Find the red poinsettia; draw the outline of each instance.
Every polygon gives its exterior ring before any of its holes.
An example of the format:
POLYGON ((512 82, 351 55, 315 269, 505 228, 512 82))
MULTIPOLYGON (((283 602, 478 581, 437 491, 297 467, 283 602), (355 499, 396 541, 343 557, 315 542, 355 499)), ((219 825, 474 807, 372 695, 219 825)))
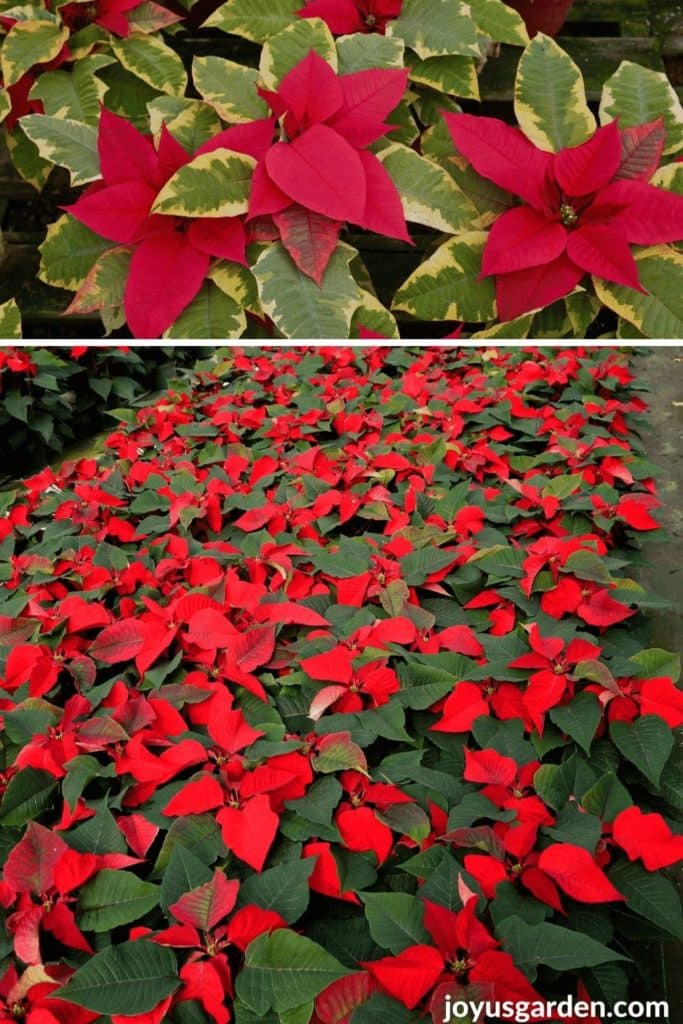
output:
POLYGON ((402 0, 310 0, 298 13, 301 18, 320 18, 326 23, 332 33, 336 35, 377 32, 383 34, 389 21, 398 18, 401 12, 402 0))
POLYGON ((521 971, 515 967, 511 955, 498 950, 499 943, 476 917, 477 897, 471 894, 461 911, 455 912, 425 900, 424 925, 434 945, 419 944, 408 947, 397 955, 362 964, 384 991, 412 1010, 431 991, 430 1010, 434 1021, 444 1021, 443 1000, 447 994, 476 993, 478 998, 517 1001, 521 999, 539 999, 537 994, 521 971))
POLYGON ((373 69, 340 76, 313 50, 286 75, 275 92, 259 90, 282 126, 280 139, 268 147, 255 170, 250 199, 249 218, 272 216, 284 245, 301 270, 319 283, 335 247, 343 221, 347 221, 377 233, 410 241, 398 192, 381 162, 366 148, 389 132, 385 119, 403 97, 407 82, 407 71, 395 69, 373 69))
POLYGON ((190 155, 163 125, 157 149, 151 140, 123 118, 103 108, 99 124, 98 147, 102 179, 93 183, 68 210, 72 216, 103 237, 133 250, 124 296, 126 319, 134 336, 156 338, 170 326, 197 294, 207 274, 212 256, 245 264, 245 229, 240 217, 192 218, 151 214, 150 210, 163 186, 176 171, 200 154, 226 148, 262 160, 271 140, 272 126, 269 119, 228 129, 209 140, 190 155))
POLYGON ((664 142, 662 119, 649 124, 620 130, 616 121, 604 126, 582 145, 553 154, 539 149, 518 130, 497 119, 463 114, 444 114, 454 145, 479 174, 523 200, 523 204, 504 212, 492 226, 483 256, 482 277, 495 276, 499 319, 505 321, 551 303, 573 291, 587 273, 643 292, 630 244, 651 245, 683 239, 683 198, 648 184, 658 166, 664 142))
POLYGON ((574 639, 567 644, 559 637, 542 637, 535 622, 528 629, 529 641, 533 652, 523 655, 510 662, 509 667, 524 669, 529 668, 534 670, 529 679, 529 683, 522 697, 522 701, 539 733, 543 732, 545 712, 560 703, 570 685, 571 669, 581 661, 599 658, 602 649, 584 640, 574 639))

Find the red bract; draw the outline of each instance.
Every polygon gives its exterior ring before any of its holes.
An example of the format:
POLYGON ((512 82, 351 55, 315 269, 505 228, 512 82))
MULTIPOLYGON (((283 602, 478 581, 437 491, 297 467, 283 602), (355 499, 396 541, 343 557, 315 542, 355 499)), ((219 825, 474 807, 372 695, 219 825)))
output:
POLYGON ((103 237, 133 250, 125 291, 124 304, 128 323, 135 337, 159 337, 196 295, 208 272, 212 256, 245 264, 245 232, 242 219, 237 217, 191 218, 151 214, 150 210, 163 186, 178 169, 200 154, 227 149, 261 159, 269 145, 271 133, 270 122, 259 122, 226 130, 202 145, 192 154, 188 154, 163 125, 158 146, 123 119, 103 108, 100 118, 98 144, 102 179, 89 186, 75 204, 67 208, 72 216, 103 237))
POLYGON ((433 940, 434 946, 420 945, 410 946, 394 957, 389 957, 363 964, 383 990, 412 1010, 429 992, 433 992, 429 1006, 435 1021, 444 1019, 442 1005, 446 994, 464 993, 471 986, 480 998, 510 999, 513 1003, 522 998, 538 999, 537 995, 522 973, 514 967, 511 955, 498 951, 499 943, 476 917, 477 898, 473 896, 467 900, 463 910, 457 913, 425 900, 424 925, 433 940))
POLYGON ((384 33, 389 21, 398 18, 401 12, 402 0, 310 0, 298 13, 303 18, 320 18, 326 23, 333 34, 341 35, 359 32, 366 33, 375 32, 384 33))
POLYGON ((518 129, 493 118, 459 114, 443 115, 457 149, 481 175, 523 200, 523 204, 503 213, 492 226, 484 253, 481 276, 495 276, 499 318, 506 321, 572 293, 586 273, 642 291, 630 244, 645 245, 673 242, 683 238, 683 197, 647 184, 660 162, 664 133, 662 121, 622 132, 615 121, 597 130, 585 144, 553 154, 536 148, 518 129), (652 143, 646 161, 632 157, 637 136, 649 133, 652 143))
POLYGON ((630 860, 641 860, 647 871, 654 871, 678 863, 683 857, 683 835, 674 835, 660 814, 644 814, 638 807, 634 806, 622 811, 615 818, 612 828, 613 841, 626 852, 630 860))
POLYGON ((378 233, 405 240, 409 238, 399 195, 382 163, 366 148, 389 132, 385 119, 401 100, 407 84, 407 72, 392 69, 370 70, 339 76, 322 57, 313 51, 284 77, 276 92, 260 91, 281 124, 281 138, 266 150, 255 170, 250 198, 249 217, 273 216, 285 246, 301 270, 320 284, 343 222, 347 221, 378 233))
POLYGON ((569 677, 572 667, 581 661, 598 658, 602 649, 584 640, 574 639, 567 645, 559 638, 548 638, 542 637, 537 626, 533 624, 528 628, 529 640, 533 653, 523 655, 511 662, 509 667, 523 669, 528 668, 535 669, 531 676, 522 701, 539 733, 543 733, 544 713, 561 702, 569 683, 569 677))

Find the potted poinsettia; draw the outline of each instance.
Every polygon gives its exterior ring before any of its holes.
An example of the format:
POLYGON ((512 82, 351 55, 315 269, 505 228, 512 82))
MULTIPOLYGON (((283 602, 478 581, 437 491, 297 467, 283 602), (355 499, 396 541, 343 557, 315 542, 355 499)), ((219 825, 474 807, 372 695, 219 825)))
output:
POLYGON ((443 128, 426 133, 422 150, 444 166, 480 209, 480 229, 448 239, 401 285, 392 307, 421 318, 458 320, 488 325, 474 335, 566 337, 585 335, 604 307, 614 315, 607 320, 621 336, 679 336, 683 308, 680 297, 683 263, 679 244, 683 238, 683 198, 678 164, 665 162, 679 153, 683 140, 683 109, 665 76, 625 62, 604 87, 598 124, 587 103, 580 70, 551 38, 540 34, 530 43, 520 61, 515 88, 516 128, 492 117, 445 113, 443 128), (636 108, 629 99, 635 91, 647 100, 636 108), (547 84, 543 92, 537 87, 541 76, 547 84))

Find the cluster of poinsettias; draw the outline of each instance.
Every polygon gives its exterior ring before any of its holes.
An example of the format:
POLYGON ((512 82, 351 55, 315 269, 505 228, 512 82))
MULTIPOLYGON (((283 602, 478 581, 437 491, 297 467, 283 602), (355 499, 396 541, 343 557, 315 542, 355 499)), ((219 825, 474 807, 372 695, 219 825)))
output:
POLYGON ((404 95, 408 72, 396 69, 373 69, 340 76, 312 50, 282 81, 276 91, 259 90, 271 108, 274 117, 228 128, 189 154, 163 125, 158 146, 124 119, 103 109, 99 121, 98 148, 102 178, 90 186, 68 212, 101 236, 134 249, 124 294, 125 317, 135 337, 159 337, 194 299, 208 274, 212 256, 246 265, 245 248, 248 241, 279 238, 299 268, 320 285, 345 221, 391 237, 409 240, 400 197, 381 161, 367 148, 390 130, 384 120, 404 95), (210 152, 244 154, 254 161, 247 215, 232 217, 180 217, 154 213, 154 205, 164 187, 183 166, 210 152))
POLYGON ((676 890, 659 871, 683 858, 679 758, 672 736, 683 720, 676 656, 648 646, 644 609, 658 602, 627 575, 630 548, 657 526, 655 486, 633 433, 646 406, 633 392, 624 355, 615 350, 289 349, 261 352, 232 350, 199 364, 195 379, 127 416, 105 442, 105 455, 41 471, 18 486, 0 523, 0 703, 2 730, 0 897, 8 957, 0 983, 0 1020, 25 1019, 29 1024, 290 1022, 443 1021, 447 997, 525 1002, 577 991, 611 1002, 626 996, 628 944, 639 935, 682 936, 676 890))

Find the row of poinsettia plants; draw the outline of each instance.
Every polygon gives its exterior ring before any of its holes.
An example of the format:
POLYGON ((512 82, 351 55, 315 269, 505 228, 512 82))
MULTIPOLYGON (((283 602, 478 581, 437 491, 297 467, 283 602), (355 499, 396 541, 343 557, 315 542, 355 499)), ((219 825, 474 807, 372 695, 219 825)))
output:
POLYGON ((654 474, 637 439, 648 424, 624 354, 616 350, 491 349, 338 349, 224 350, 199 363, 195 380, 126 415, 105 442, 102 455, 43 470, 3 494, 0 525, 1 785, 0 815, 1 1019, 46 1024, 368 1024, 448 1020, 448 1007, 464 999, 509 1001, 519 1008, 570 994, 613 1004, 652 987, 640 978, 643 940, 683 938, 683 918, 676 889, 663 870, 683 859, 681 752, 673 738, 683 719, 678 656, 648 645, 648 611, 662 604, 633 577, 643 541, 658 531, 654 474))
POLYGON ((683 336, 683 171, 676 159, 683 149, 683 108, 665 76, 626 61, 605 84, 597 118, 587 103, 581 71, 557 44, 541 33, 530 42, 521 15, 499 0, 260 0, 229 0, 221 6, 197 3, 188 10, 147 0, 97 0, 17 6, 2 0, 1 105, 9 149, 18 171, 39 187, 56 164, 65 167, 83 194, 50 226, 42 249, 41 280, 75 293, 69 313, 99 313, 108 332, 126 325, 135 337, 395 338, 422 323, 445 336, 461 325, 474 337, 683 336), (517 125, 460 110, 459 100, 476 110, 478 71, 500 41, 521 48, 514 98, 517 125), (361 257, 375 235, 414 254, 414 272, 387 297, 361 257), (205 53, 230 35, 238 61, 205 53), (194 45, 188 30, 201 23, 213 31, 213 42, 194 45))

